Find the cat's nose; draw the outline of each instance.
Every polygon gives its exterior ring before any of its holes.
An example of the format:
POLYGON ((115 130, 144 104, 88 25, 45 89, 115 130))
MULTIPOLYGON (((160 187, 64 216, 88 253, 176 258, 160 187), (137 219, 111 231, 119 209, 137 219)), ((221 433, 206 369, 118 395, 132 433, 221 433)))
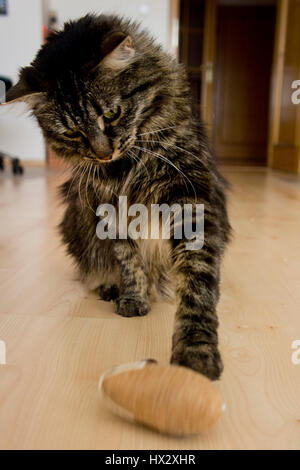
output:
POLYGON ((113 149, 107 137, 102 133, 98 133, 91 136, 90 137, 90 146, 93 154, 97 157, 104 160, 108 160, 112 157, 113 151, 113 149))

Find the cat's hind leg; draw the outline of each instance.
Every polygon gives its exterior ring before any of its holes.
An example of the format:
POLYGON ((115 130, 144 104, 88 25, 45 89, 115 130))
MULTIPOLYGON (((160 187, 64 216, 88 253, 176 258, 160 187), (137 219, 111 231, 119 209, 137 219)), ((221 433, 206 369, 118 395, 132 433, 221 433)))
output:
POLYGON ((101 299, 105 301, 113 301, 117 299, 119 297, 120 293, 119 287, 117 284, 113 283, 104 283, 99 286, 98 290, 100 298, 101 299))
POLYGON ((110 301, 114 300, 118 298, 120 294, 120 273, 116 270, 110 272, 94 272, 87 275, 83 276, 83 281, 86 287, 90 291, 97 290, 99 295, 100 299, 106 301, 110 301))

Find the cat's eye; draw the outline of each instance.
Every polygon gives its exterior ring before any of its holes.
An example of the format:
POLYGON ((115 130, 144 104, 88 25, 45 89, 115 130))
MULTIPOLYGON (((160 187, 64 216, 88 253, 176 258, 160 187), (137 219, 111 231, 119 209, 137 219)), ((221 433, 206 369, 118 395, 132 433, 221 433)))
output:
POLYGON ((86 136, 84 132, 79 130, 67 130, 63 135, 68 138, 76 140, 77 139, 81 139, 81 138, 86 136))
POLYGON ((120 105, 119 107, 115 107, 114 109, 110 110, 107 112, 103 114, 105 121, 111 123, 115 121, 119 118, 121 111, 120 105))

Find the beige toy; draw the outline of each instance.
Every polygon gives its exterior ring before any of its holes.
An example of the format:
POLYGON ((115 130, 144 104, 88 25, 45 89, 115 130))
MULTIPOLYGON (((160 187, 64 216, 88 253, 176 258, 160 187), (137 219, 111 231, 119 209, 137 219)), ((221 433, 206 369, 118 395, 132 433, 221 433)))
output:
POLYGON ((106 402, 116 412, 120 415, 162 432, 174 435, 191 435, 200 433, 215 424, 225 408, 219 391, 206 377, 189 369, 173 365, 158 365, 154 360, 145 360, 140 362, 128 364, 116 367, 104 373, 100 379, 99 387, 106 402))

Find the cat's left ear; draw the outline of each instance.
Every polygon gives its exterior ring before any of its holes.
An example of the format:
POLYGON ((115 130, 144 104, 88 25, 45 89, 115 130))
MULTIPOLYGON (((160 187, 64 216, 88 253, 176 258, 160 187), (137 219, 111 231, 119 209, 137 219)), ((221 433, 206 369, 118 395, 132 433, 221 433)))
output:
POLYGON ((110 51, 102 60, 99 65, 107 67, 115 70, 122 69, 128 66, 132 59, 135 55, 135 50, 133 42, 131 37, 123 35, 121 42, 110 51))

